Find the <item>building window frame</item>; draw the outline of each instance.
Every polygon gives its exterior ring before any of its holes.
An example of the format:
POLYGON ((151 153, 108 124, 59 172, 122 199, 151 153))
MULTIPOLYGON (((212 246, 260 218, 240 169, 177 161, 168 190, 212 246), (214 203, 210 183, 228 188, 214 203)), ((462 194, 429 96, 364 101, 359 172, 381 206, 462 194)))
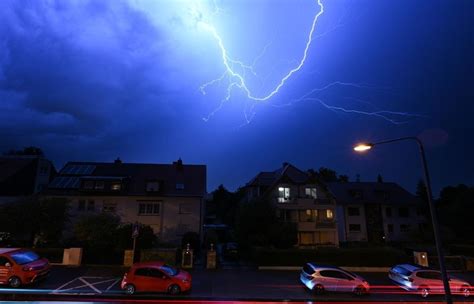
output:
POLYGON ((289 186, 279 186, 278 189, 278 203, 286 203, 290 201, 291 189, 289 186))
POLYGON ((306 198, 318 199, 316 198, 318 198, 317 193, 317 188, 315 187, 305 187, 305 194, 306 198))
POLYGON ((156 216, 161 214, 161 202, 157 201, 139 201, 138 204, 138 215, 141 216, 156 216))

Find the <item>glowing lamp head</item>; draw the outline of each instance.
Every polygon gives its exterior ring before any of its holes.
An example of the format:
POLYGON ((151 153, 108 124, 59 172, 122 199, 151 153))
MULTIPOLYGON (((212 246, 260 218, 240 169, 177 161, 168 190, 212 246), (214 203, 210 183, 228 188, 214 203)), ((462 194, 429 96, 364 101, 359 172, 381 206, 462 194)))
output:
POLYGON ((373 146, 373 144, 369 143, 360 143, 353 147, 354 151, 359 152, 364 152, 371 149, 373 146))

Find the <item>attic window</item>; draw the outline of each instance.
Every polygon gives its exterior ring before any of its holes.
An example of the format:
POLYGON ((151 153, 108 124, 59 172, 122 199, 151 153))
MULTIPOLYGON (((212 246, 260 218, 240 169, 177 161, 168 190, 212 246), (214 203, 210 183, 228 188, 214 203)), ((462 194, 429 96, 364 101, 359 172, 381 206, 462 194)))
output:
POLYGON ((113 183, 111 186, 111 190, 116 191, 120 191, 121 189, 121 184, 119 183, 113 183))
POLYGON ((160 185, 158 181, 148 181, 146 184, 146 191, 149 192, 158 192, 160 189, 160 185))
POLYGON ((361 190, 352 190, 351 192, 351 196, 355 199, 361 199, 363 198, 363 194, 361 190))
POLYGON ((176 190, 184 190, 184 184, 182 183, 176 183, 176 190))

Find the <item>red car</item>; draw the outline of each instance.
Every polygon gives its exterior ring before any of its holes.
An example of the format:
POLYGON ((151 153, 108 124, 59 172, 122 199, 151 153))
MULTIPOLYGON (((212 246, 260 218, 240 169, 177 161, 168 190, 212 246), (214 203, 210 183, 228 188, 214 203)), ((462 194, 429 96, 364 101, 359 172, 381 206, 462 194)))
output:
POLYGON ((124 276, 121 283, 121 287, 127 294, 131 295, 137 292, 165 292, 174 295, 191 290, 191 275, 186 271, 175 268, 162 262, 154 261, 152 262, 135 263, 131 268, 124 276))
POLYGON ((4 284, 14 288, 20 287, 22 285, 33 283, 49 275, 50 265, 47 259, 41 258, 31 250, 15 248, 0 248, 0 285, 4 284))

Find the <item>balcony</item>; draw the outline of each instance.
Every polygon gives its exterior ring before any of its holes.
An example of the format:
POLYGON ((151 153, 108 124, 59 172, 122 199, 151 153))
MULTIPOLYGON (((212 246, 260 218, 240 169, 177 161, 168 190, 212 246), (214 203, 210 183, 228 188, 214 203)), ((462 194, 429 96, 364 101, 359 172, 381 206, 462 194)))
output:
POLYGON ((297 223, 297 227, 299 231, 315 231, 318 229, 335 229, 336 227, 336 222, 334 221, 321 221, 313 222, 309 221, 307 222, 299 222, 297 223))

